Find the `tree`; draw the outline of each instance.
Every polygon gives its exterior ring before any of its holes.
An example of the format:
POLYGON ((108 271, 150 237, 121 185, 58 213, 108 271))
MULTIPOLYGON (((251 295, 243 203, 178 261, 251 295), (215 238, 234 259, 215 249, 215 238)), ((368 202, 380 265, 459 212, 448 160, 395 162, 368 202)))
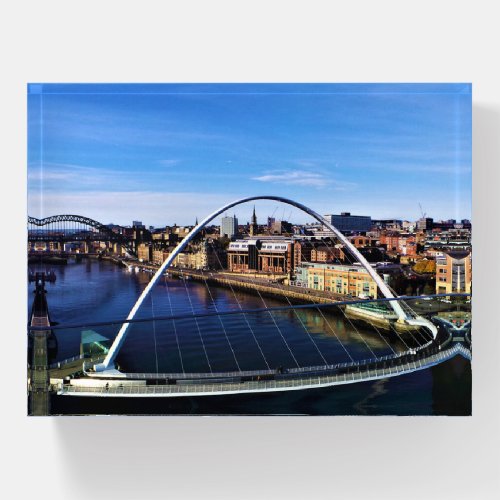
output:
POLYGON ((430 260, 425 259, 418 261, 413 267, 413 271, 419 274, 431 274, 435 273, 436 268, 436 264, 434 260, 430 260))

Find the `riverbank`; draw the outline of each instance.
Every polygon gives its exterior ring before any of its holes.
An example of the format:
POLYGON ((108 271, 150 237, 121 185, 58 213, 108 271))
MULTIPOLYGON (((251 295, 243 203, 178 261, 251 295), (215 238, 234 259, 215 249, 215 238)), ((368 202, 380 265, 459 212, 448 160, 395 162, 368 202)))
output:
MULTIPOLYGON (((411 339, 412 334, 421 328, 398 321, 398 316, 389 309, 379 305, 380 311, 375 308, 368 308, 358 302, 358 298, 352 298, 330 292, 281 284, 278 279, 269 280, 262 277, 253 277, 218 271, 203 271, 188 269, 169 268, 166 273, 170 276, 180 279, 187 279, 247 293, 258 296, 280 300, 299 305, 311 303, 316 304, 335 304, 351 300, 358 303, 352 305, 340 305, 335 308, 343 312, 350 320, 360 324, 364 324, 384 330, 388 334, 396 332, 400 335, 409 335, 411 339)), ((108 257, 106 258, 132 270, 153 274, 159 269, 158 265, 135 262, 125 263, 119 259, 108 257)))

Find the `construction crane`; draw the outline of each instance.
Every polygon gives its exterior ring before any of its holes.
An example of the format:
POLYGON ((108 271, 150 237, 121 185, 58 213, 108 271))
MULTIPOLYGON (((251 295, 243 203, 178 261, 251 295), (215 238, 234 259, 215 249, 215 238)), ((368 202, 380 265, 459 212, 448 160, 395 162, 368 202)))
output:
POLYGON ((427 214, 423 212, 423 209, 421 204, 419 201, 420 212, 421 210, 422 219, 424 219, 426 215, 427 214))

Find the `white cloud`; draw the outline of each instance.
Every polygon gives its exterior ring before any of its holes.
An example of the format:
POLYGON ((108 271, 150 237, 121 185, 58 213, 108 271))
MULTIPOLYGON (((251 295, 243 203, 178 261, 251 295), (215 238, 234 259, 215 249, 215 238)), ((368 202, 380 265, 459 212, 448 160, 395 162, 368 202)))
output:
POLYGON ((329 187, 337 191, 344 191, 352 189, 357 186, 355 183, 351 182, 338 181, 322 173, 316 172, 312 172, 301 170, 284 170, 280 171, 271 171, 260 176, 254 177, 251 179, 256 181, 286 185, 293 185, 309 187, 322 188, 329 187))
POLYGON ((287 171, 271 172, 262 176, 254 177, 251 179, 263 182, 290 185, 308 186, 315 187, 323 187, 332 182, 322 174, 297 170, 292 171, 287 171))
POLYGON ((176 159, 165 159, 157 161, 159 164, 168 167, 175 166, 179 164, 180 162, 180 160, 176 159))

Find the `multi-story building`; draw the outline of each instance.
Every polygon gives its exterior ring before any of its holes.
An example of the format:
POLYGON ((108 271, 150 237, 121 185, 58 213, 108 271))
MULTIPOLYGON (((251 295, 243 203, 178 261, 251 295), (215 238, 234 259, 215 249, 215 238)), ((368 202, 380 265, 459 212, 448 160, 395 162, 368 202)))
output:
POLYGON ((436 293, 471 293, 472 285, 472 264, 471 253, 467 251, 453 251, 445 253, 442 257, 436 257, 436 293))
POLYGON ((410 257, 416 257, 417 253, 417 239, 416 235, 387 232, 380 235, 380 244, 385 246, 388 252, 410 257))
POLYGON ((399 241, 400 237, 399 233, 389 232, 385 232, 380 235, 380 244, 385 246, 388 252, 397 252, 399 245, 399 241))
POLYGON ((416 227, 416 222, 406 221, 402 221, 401 228, 405 231, 412 233, 415 231, 416 227))
POLYGON ((226 237, 232 239, 237 235, 238 231, 238 220, 236 216, 230 217, 231 216, 222 217, 220 231, 220 237, 226 237))
POLYGON ((302 263, 300 271, 296 275, 296 283, 311 289, 323 291, 330 291, 336 294, 377 298, 377 286, 368 273, 363 267, 341 265, 322 263, 302 263))
POLYGON ((270 229, 269 230, 270 234, 273 234, 280 235, 284 233, 291 234, 293 233, 293 226, 287 221, 275 220, 271 225, 270 229))
MULTIPOLYGON (((298 286, 324 291, 330 291, 342 295, 367 298, 368 297, 377 298, 378 292, 377 285, 365 268, 358 264, 350 265, 323 263, 309 263, 303 262, 295 271, 295 279, 294 283, 298 286)), ((401 267, 394 264, 384 264, 371 265, 378 272, 379 272, 387 283, 391 283, 391 277, 401 273, 401 267)))
POLYGON ((368 246, 372 246, 374 243, 375 239, 368 236, 357 235, 349 238, 350 242, 357 248, 363 248, 368 246))
POLYGON ((412 235, 402 235, 399 239, 398 246, 398 253, 401 255, 411 257, 417 257, 417 244, 416 237, 412 235))
POLYGON ((159 247, 155 248, 153 245, 152 256, 152 261, 154 264, 161 265, 168 257, 173 250, 173 248, 163 248, 159 247))
POLYGON ((331 245, 332 246, 324 245, 317 245, 312 249, 311 254, 311 262, 323 262, 344 261, 345 257, 345 254, 341 248, 331 245))
POLYGON ((230 243, 227 251, 228 269, 233 272, 256 272, 258 271, 266 273, 288 273, 292 271, 294 263, 294 241, 290 238, 258 238, 260 239, 237 240, 230 243))
POLYGON ((152 234, 152 238, 154 243, 170 245, 176 245, 179 241, 179 233, 172 232, 165 229, 166 230, 157 231, 152 234))
POLYGON ((309 262, 311 261, 311 256, 314 245, 312 242, 306 239, 303 239, 294 241, 294 256, 293 267, 294 269, 298 267, 302 261, 309 262))
POLYGON ((353 232, 365 232, 370 231, 372 224, 372 220, 370 216, 363 216, 353 215, 349 212, 341 212, 341 215, 334 215, 330 214, 324 215, 325 220, 338 229, 339 231, 348 233, 353 232))
POLYGON ((433 226, 433 218, 429 218, 423 217, 419 219, 418 219, 416 224, 417 226, 417 230, 424 231, 428 231, 432 230, 433 226))
POLYGON ((152 245, 148 243, 141 243, 137 245, 137 253, 138 259, 142 262, 147 262, 151 261, 153 256, 152 249, 152 245))
POLYGON ((375 228, 391 230, 400 230, 402 227, 403 221, 398 219, 382 219, 380 220, 372 220, 372 228, 375 228))
MULTIPOLYGON (((178 254, 172 263, 173 266, 194 269, 220 269, 226 260, 225 251, 217 245, 205 239, 200 244, 194 245, 189 245, 187 250, 178 254)), ((159 265, 163 263, 174 250, 175 247, 163 247, 153 248, 152 253, 152 262, 159 265)))

